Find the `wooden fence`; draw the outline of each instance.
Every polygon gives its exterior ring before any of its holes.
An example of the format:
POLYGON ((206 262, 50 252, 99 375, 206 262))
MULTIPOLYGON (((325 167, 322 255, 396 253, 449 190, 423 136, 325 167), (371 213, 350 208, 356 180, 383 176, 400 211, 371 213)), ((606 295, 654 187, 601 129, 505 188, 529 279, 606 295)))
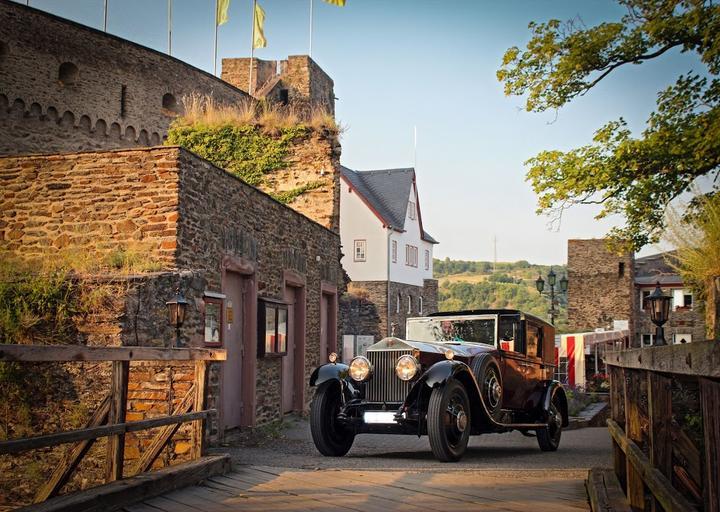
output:
POLYGON ((605 360, 608 365, 611 382, 611 416, 608 425, 613 441, 614 468, 632 510, 692 511, 720 512, 720 342, 706 341, 686 344, 638 349, 608 353, 605 360), (697 396, 697 410, 689 417, 680 417, 680 412, 694 405, 697 396), (695 435, 687 434, 692 423, 695 435))
POLYGON ((204 453, 204 421, 216 411, 205 409, 206 370, 208 362, 226 360, 225 350, 184 348, 108 347, 21 345, 0 345, 0 361, 11 362, 71 362, 106 361, 112 363, 111 389, 87 422, 85 428, 34 437, 8 440, 0 442, 0 454, 14 454, 30 450, 72 443, 61 462, 54 470, 49 480, 39 488, 33 502, 38 503, 56 495, 69 480, 73 472, 96 440, 102 437, 108 437, 105 477, 106 483, 123 479, 125 434, 154 428, 161 427, 129 473, 135 475, 149 470, 166 445, 184 422, 192 422, 191 459, 199 459, 204 453), (187 393, 169 416, 130 422, 125 421, 127 402, 130 361, 173 362, 194 361, 194 382, 187 393))

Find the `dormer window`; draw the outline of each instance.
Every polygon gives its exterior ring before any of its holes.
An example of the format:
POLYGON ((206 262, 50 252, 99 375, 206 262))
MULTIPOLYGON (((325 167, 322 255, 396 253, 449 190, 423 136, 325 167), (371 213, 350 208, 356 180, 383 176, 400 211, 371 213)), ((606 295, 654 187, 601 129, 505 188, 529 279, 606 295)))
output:
POLYGON ((410 219, 416 219, 416 205, 413 201, 409 201, 408 206, 408 215, 410 219))

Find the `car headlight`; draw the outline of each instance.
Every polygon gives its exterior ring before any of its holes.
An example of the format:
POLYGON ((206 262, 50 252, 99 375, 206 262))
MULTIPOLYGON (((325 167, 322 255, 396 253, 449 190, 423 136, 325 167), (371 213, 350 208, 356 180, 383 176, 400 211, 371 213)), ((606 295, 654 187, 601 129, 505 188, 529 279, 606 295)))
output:
POLYGON ((357 356, 351 360, 349 367, 349 373, 351 378, 356 381, 361 382, 365 380, 370 376, 372 369, 371 365, 368 359, 361 356, 357 356))
POLYGON ((396 374, 401 380, 406 381, 411 380, 416 374, 418 370, 418 362, 413 356, 409 355, 402 355, 397 361, 395 366, 395 370, 396 374))

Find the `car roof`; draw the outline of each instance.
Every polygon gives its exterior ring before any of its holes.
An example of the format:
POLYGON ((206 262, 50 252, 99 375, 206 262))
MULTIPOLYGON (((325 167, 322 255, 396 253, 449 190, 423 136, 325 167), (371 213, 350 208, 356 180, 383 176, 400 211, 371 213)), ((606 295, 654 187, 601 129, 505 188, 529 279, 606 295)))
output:
POLYGON ((547 326, 551 326, 551 324, 537 317, 516 309, 474 309, 470 310, 454 311, 432 313, 427 315, 427 317, 467 316, 470 315, 497 315, 501 314, 510 315, 519 315, 525 318, 530 319, 547 326))

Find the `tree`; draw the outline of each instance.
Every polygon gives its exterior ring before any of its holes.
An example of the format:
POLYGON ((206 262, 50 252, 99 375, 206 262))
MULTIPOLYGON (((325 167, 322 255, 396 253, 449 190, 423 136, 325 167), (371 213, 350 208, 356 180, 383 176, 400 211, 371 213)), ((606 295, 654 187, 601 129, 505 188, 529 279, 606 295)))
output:
POLYGON ((709 0, 618 0, 628 11, 619 22, 606 22, 587 29, 578 18, 565 23, 553 19, 545 23, 529 23, 532 37, 524 50, 514 47, 507 50, 497 75, 508 95, 526 95, 526 110, 536 112, 560 108, 577 97, 584 95, 619 68, 655 59, 672 50, 696 53, 706 68, 704 73, 690 72, 678 77, 675 84, 658 93, 657 106, 639 137, 634 137, 622 117, 599 128, 590 144, 566 152, 554 150, 544 151, 526 162, 529 168, 527 177, 538 196, 538 211, 559 218, 567 207, 578 204, 602 204, 598 218, 617 213, 624 215, 626 225, 609 233, 619 249, 636 250, 659 239, 664 227, 664 210, 671 201, 690 188, 699 177, 709 176, 717 179, 720 167, 720 7, 709 0))

